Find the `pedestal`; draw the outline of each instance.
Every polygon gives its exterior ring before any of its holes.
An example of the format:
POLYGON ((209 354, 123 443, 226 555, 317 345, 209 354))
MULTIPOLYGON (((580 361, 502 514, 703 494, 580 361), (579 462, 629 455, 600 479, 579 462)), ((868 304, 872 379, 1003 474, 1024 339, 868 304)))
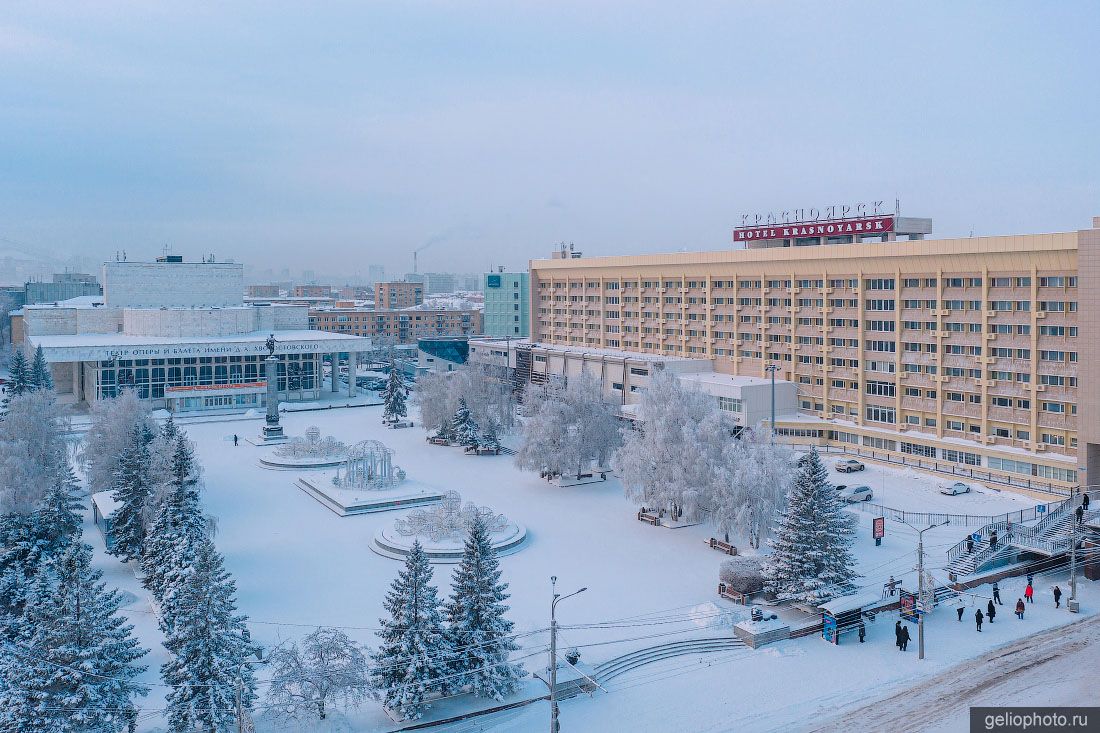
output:
POLYGON ((265 360, 265 375, 267 383, 267 394, 266 403, 267 411, 264 425, 261 431, 259 444, 269 444, 285 443, 288 439, 283 432, 283 428, 279 423, 278 377, 277 372, 278 360, 273 354, 265 360))

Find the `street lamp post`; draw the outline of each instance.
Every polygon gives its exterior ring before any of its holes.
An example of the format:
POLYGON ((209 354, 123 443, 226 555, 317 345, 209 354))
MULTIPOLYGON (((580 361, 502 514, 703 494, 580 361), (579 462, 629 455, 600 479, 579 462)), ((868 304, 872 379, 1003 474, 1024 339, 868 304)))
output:
POLYGON ((564 596, 556 593, 557 576, 551 576, 553 594, 551 608, 551 624, 550 629, 551 633, 550 654, 550 706, 551 710, 550 733, 557 733, 559 729, 557 697, 556 692, 557 668, 557 637, 556 606, 560 601, 586 591, 588 587, 583 587, 578 590, 564 596))
POLYGON ((902 522, 918 533, 918 536, 918 616, 918 660, 924 660, 924 619, 925 611, 923 607, 924 601, 924 572, 923 533, 933 528, 949 524, 949 520, 940 523, 931 525, 923 529, 918 529, 907 523, 902 522))

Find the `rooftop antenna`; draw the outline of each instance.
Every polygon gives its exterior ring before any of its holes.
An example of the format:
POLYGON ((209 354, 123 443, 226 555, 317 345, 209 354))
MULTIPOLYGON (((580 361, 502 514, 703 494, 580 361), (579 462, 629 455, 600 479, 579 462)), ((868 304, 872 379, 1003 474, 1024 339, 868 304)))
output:
POLYGON ((896 216, 900 216, 900 199, 896 197, 895 202, 895 214, 896 216))

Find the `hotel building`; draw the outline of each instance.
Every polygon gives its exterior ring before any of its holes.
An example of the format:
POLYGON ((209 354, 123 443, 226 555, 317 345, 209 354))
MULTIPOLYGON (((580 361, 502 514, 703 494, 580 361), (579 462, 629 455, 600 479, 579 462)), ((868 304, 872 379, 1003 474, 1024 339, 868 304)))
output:
POLYGON ((777 378, 797 384, 797 409, 777 417, 777 429, 792 440, 880 451, 904 459, 953 464, 1009 478, 1062 487, 1087 484, 1086 473, 1100 476, 1100 216, 1089 229, 1061 233, 929 240, 930 220, 877 215, 850 219, 741 227, 733 236, 748 249, 704 252, 584 258, 560 257, 530 262, 531 340, 538 347, 615 351, 710 361, 714 373, 761 378, 774 366, 777 378))

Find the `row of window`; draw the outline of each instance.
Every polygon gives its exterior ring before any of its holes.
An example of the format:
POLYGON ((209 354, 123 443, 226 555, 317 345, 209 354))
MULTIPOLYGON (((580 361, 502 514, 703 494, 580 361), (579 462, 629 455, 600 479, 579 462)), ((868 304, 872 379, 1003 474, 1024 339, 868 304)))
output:
MULTIPOLYGON (((775 280, 715 280, 710 282, 713 288, 791 288, 792 280, 779 279, 775 280)), ((704 280, 641 280, 642 288, 705 288, 708 283, 704 280)), ((1005 277, 988 277, 988 287, 1030 287, 1033 279, 1029 276, 1005 277)), ((1077 276, 1040 276, 1037 281, 1038 287, 1077 287, 1077 276)), ((982 287, 987 281, 981 277, 943 277, 942 282, 943 287, 982 287)), ((933 277, 921 278, 902 278, 902 288, 936 288, 940 283, 940 279, 933 277)), ((895 278, 874 278, 865 280, 865 288, 872 290, 895 290, 895 278)), ((611 281, 603 283, 606 290, 633 289, 638 287, 638 281, 611 281)), ((820 279, 804 279, 793 281, 795 288, 823 288, 825 280, 820 279)), ((859 280, 853 279, 829 279, 828 283, 831 288, 857 288, 859 280)), ((583 287, 598 289, 601 284, 597 281, 586 281, 583 287)), ((582 282, 572 281, 567 284, 569 288, 582 288, 582 282)), ((558 281, 553 284, 553 288, 565 288, 567 283, 558 281)), ((539 288, 550 288, 549 281, 540 281, 539 288)))

